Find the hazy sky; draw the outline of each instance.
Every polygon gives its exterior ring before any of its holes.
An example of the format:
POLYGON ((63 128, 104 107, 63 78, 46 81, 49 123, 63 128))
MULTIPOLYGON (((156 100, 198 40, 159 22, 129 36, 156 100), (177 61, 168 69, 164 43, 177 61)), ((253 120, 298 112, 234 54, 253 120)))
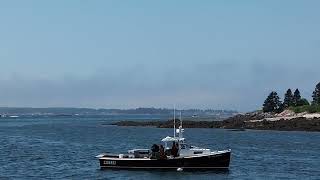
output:
POLYGON ((168 1, 121 1, 57 0, 51 1, 11 0, 0 2, 0 106, 57 107, 57 106, 107 108, 162 107, 172 107, 173 103, 179 108, 201 108, 232 109, 247 111, 258 109, 270 91, 275 89, 282 96, 287 88, 300 88, 303 95, 309 99, 316 83, 320 81, 320 1, 314 0, 302 1, 285 0, 251 1, 203 1, 168 1))

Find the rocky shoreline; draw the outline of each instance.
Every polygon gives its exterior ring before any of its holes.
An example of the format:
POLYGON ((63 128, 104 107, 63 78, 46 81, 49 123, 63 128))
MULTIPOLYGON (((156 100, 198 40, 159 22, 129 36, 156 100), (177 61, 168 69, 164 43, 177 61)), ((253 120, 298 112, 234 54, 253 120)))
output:
MULTIPOLYGON (((260 113, 249 113, 242 115, 237 115, 233 117, 220 121, 190 121, 192 120, 183 121, 184 128, 213 128, 230 129, 243 130, 247 129, 266 130, 294 131, 320 131, 320 118, 318 117, 309 118, 303 117, 296 117, 290 118, 282 117, 284 118, 279 117, 275 120, 271 120, 275 115, 260 113)), ((165 121, 119 121, 110 125, 125 126, 142 126, 147 127, 168 128, 172 128, 173 126, 172 120, 165 121)), ((176 128, 180 124, 178 119, 176 122, 176 128)))

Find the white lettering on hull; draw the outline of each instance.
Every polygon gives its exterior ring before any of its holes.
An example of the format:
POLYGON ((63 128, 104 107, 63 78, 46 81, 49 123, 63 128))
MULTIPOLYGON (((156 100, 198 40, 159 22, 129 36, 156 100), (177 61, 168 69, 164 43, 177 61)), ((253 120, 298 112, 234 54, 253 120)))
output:
POLYGON ((112 161, 106 160, 102 163, 105 165, 116 165, 116 161, 112 161))

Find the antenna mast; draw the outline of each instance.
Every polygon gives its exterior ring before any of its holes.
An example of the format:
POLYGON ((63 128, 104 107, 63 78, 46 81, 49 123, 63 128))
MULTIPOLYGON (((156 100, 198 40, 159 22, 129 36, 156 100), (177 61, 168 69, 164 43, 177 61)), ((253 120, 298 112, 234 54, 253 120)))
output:
POLYGON ((179 133, 179 138, 183 138, 183 134, 182 123, 182 110, 180 110, 180 120, 179 133))
POLYGON ((176 133, 175 122, 175 104, 174 107, 174 120, 173 118, 174 122, 174 137, 176 137, 176 133))
POLYGON ((180 110, 180 125, 182 129, 182 112, 180 110))

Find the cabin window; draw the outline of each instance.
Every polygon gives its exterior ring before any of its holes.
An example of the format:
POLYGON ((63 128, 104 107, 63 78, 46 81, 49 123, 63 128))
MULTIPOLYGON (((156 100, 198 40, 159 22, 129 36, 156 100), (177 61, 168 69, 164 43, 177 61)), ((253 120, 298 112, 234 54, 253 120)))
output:
POLYGON ((186 149, 186 145, 185 144, 181 144, 181 149, 186 149))
POLYGON ((204 152, 200 151, 194 151, 194 154, 202 154, 204 152))
POLYGON ((186 144, 180 144, 181 149, 186 149, 190 148, 190 145, 186 144))
POLYGON ((147 151, 140 151, 139 154, 149 154, 149 152, 147 151))

